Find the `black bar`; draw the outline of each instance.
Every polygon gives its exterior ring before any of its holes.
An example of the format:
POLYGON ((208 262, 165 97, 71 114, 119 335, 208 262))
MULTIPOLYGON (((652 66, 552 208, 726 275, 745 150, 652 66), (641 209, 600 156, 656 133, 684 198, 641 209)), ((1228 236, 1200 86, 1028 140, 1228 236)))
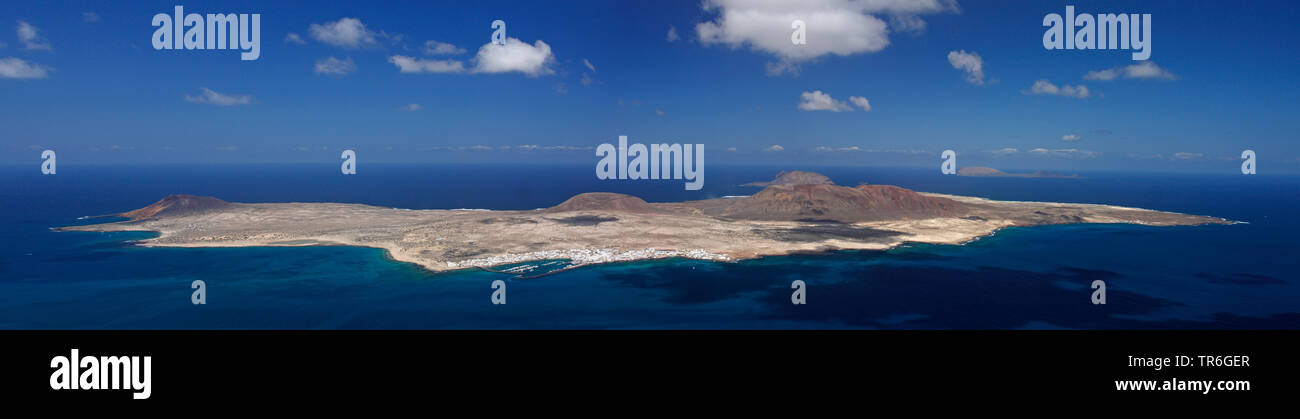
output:
POLYGON ((837 394, 879 397, 901 395, 1032 397, 1049 400, 1167 399, 1218 402, 1283 397, 1296 394, 1297 365, 1293 343, 1300 334, 1294 331, 6 331, 0 333, 6 398, 26 402, 102 402, 134 404, 183 404, 216 401, 290 403, 325 400, 364 401, 377 398, 419 401, 433 397, 450 403, 524 393, 531 397, 578 395, 652 400, 670 389, 673 394, 719 394, 723 390, 753 397, 822 398, 837 394), (75 347, 81 356, 151 356, 150 398, 134 401, 131 390, 52 390, 50 359, 68 355, 75 347), (1115 380, 1167 380, 1172 379, 1249 381, 1249 391, 1116 391, 1115 380), (1130 366, 1129 357, 1160 358, 1179 356, 1230 356, 1219 360, 1249 365, 1229 366, 1178 366, 1161 368, 1130 366))

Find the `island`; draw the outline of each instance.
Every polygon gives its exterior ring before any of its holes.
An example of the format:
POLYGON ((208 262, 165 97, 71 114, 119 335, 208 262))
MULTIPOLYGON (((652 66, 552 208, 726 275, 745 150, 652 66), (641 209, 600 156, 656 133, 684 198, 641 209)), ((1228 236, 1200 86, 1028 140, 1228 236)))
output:
POLYGON ((813 184, 832 185, 835 183, 828 177, 819 173, 794 170, 795 171, 780 171, 772 181, 752 182, 741 186, 747 186, 762 187, 778 185, 784 185, 788 186, 793 185, 813 184))
POLYGON ((159 236, 137 242, 137 246, 212 247, 340 245, 384 248, 392 259, 413 263, 431 271, 497 267, 527 262, 565 260, 572 267, 592 264, 675 257, 719 261, 731 261, 775 255, 848 249, 888 249, 908 242, 961 244, 1009 227, 1086 223, 1125 223, 1158 226, 1229 224, 1227 219, 1098 204, 998 201, 982 198, 918 192, 895 186, 863 184, 853 187, 816 183, 768 186, 751 196, 680 202, 649 203, 637 197, 615 193, 582 193, 550 208, 518 211, 478 210, 415 210, 342 203, 233 203, 210 197, 174 195, 142 208, 113 215, 128 220, 54 229, 60 231, 153 231, 159 236))
POLYGON ((1065 175, 1057 172, 1037 171, 1030 173, 1010 173, 989 167, 975 166, 968 166, 960 169, 957 173, 959 176, 980 177, 1005 177, 1028 178, 1081 178, 1078 174, 1065 175))

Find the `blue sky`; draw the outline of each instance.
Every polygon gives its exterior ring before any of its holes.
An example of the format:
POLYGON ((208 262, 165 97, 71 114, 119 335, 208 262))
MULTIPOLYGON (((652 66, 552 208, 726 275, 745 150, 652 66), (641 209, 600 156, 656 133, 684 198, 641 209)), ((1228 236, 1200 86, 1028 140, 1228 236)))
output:
POLYGON ((708 1, 418 2, 183 2, 187 13, 261 13, 261 57, 242 62, 237 51, 160 51, 152 48, 153 15, 171 12, 176 2, 23 2, 5 6, 0 21, 0 164, 39 164, 40 149, 55 149, 62 164, 337 162, 341 149, 355 149, 362 162, 596 162, 594 147, 626 134, 633 142, 704 143, 709 162, 908 166, 936 166, 942 149, 956 149, 960 166, 979 164, 1010 169, 1079 170, 1236 171, 1244 148, 1258 152, 1260 172, 1300 172, 1300 146, 1296 143, 1298 7, 1289 2, 1146 1, 877 1, 819 0, 780 5, 773 1, 713 0, 708 1), (1151 13, 1152 53, 1148 62, 1133 61, 1128 50, 1047 50, 1042 46, 1044 14, 1063 14, 1070 3, 1081 13, 1151 13), (507 22, 507 37, 519 40, 511 56, 480 57, 497 18, 507 22), (808 16, 808 46, 776 45, 790 37, 789 16, 808 16), (1088 97, 1033 93, 1039 79, 1057 86, 1086 86, 1088 97), (978 56, 980 75, 954 65, 953 51, 963 64, 978 56), (830 95, 819 107, 801 102, 830 95), (870 111, 854 104, 853 97, 867 99, 870 111))

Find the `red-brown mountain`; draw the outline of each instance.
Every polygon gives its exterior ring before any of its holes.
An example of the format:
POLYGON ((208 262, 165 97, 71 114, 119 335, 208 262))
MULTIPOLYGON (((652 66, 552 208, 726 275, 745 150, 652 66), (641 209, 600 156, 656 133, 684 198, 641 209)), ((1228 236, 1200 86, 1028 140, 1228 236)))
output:
POLYGON ((961 204, 950 199, 926 196, 904 188, 886 185, 861 185, 857 187, 848 187, 833 185, 794 185, 790 186, 770 186, 750 197, 687 202, 682 205, 697 208, 702 214, 732 218, 781 221, 832 221, 849 223, 898 219, 958 216, 966 211, 961 204))
POLYGON ((745 184, 741 186, 763 186, 786 185, 802 185, 806 184, 823 185, 833 185, 834 183, 831 179, 826 176, 819 173, 800 171, 780 171, 772 181, 764 182, 754 182, 745 184))
POLYGON ((550 212, 582 211, 586 210, 595 211, 614 211, 644 213, 652 213, 662 211, 636 196, 615 193, 593 192, 579 194, 572 197, 560 204, 544 210, 550 212))
POLYGON ((142 208, 117 214, 117 216, 138 220, 164 215, 178 215, 220 209, 230 206, 231 204, 216 198, 203 196, 183 195, 170 195, 157 202, 142 208))
MULTIPOLYGON (((959 216, 967 211, 959 202, 944 198, 927 196, 904 188, 886 185, 861 185, 853 188, 828 184, 770 185, 750 197, 712 199, 674 203, 648 203, 638 197, 614 193, 586 193, 577 195, 558 205, 544 210, 548 212, 588 211, 611 211, 645 213, 671 213, 700 215, 742 219, 781 221, 830 221, 847 223, 899 219, 959 216)), ((782 172, 778 180, 783 178, 819 181, 827 177, 812 172, 782 172), (794 173, 794 178, 785 176, 794 173)))

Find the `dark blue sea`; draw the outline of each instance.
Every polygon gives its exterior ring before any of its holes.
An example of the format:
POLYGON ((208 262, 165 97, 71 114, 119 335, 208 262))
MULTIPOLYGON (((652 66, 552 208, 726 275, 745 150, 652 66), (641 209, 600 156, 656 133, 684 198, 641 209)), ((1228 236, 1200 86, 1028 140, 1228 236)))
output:
POLYGON ((445 166, 363 165, 355 176, 342 176, 337 165, 191 166, 61 166, 56 175, 42 175, 36 165, 0 169, 0 329, 533 329, 537 328, 732 329, 876 328, 881 329, 1300 329, 1300 177, 1228 174, 1083 173, 1084 179, 971 178, 940 175, 938 170, 831 167, 709 166, 703 191, 685 191, 681 181, 599 181, 592 166, 445 166), (1151 227, 1124 225, 1072 225, 1008 229, 965 245, 910 245, 888 251, 849 251, 721 263, 674 259, 585 267, 529 280, 480 270, 438 274, 388 259, 381 249, 342 247, 179 249, 134 247, 130 241, 150 237, 149 233, 81 233, 49 231, 52 227, 93 222, 78 217, 119 212, 148 205, 169 194, 208 195, 235 202, 345 202, 414 209, 530 209, 554 205, 581 191, 627 192, 653 202, 753 194, 743 183, 770 179, 781 169, 816 170, 845 185, 865 183, 892 184, 917 190, 1001 199, 1113 204, 1222 217, 1246 223, 1195 227, 1151 227), (1107 283, 1107 305, 1093 305, 1089 284, 1100 278, 1107 283), (492 280, 507 281, 507 305, 491 305, 492 280), (207 283, 207 305, 191 305, 191 281, 207 283), (791 305, 791 281, 807 283, 807 305, 791 305))

